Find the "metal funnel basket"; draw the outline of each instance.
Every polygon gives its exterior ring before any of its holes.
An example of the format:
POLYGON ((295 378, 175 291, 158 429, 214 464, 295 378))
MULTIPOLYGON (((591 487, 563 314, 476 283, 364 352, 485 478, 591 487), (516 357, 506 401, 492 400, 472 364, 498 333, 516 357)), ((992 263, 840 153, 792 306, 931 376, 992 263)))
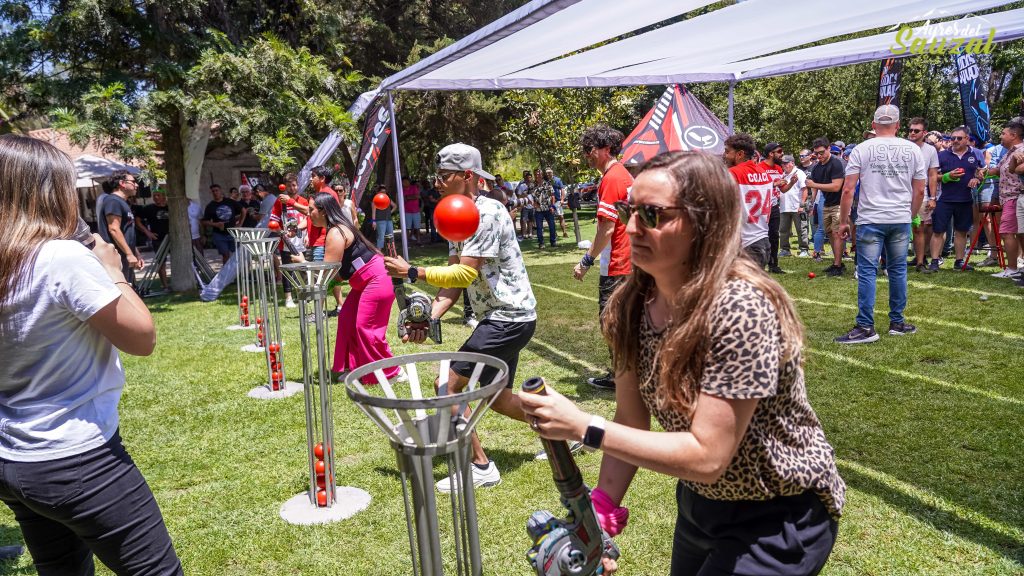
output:
POLYGON ((395 357, 374 362, 353 370, 345 378, 346 391, 350 399, 384 432, 396 454, 402 483, 414 576, 441 576, 444 572, 433 472, 433 456, 444 456, 447 462, 447 485, 450 490, 454 533, 456 574, 476 576, 482 574, 474 490, 472 479, 471 433, 507 383, 508 365, 499 359, 481 354, 461 352, 432 352, 395 357), (468 382, 460 392, 449 394, 447 383, 451 362, 469 363, 473 368, 468 382), (408 382, 388 381, 384 371, 396 366, 404 369, 408 382), (366 386, 361 380, 371 375, 375 383, 366 386), (435 388, 435 377, 442 383, 435 388))

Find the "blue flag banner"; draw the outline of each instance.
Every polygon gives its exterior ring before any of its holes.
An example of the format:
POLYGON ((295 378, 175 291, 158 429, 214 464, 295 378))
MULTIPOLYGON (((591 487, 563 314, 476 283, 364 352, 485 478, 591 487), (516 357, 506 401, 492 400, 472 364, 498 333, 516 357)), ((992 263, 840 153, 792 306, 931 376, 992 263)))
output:
POLYGON ((983 145, 990 140, 990 123, 991 115, 987 99, 987 91, 986 86, 977 55, 972 53, 961 52, 953 55, 955 65, 964 118, 964 123, 968 130, 979 139, 979 144, 983 145))

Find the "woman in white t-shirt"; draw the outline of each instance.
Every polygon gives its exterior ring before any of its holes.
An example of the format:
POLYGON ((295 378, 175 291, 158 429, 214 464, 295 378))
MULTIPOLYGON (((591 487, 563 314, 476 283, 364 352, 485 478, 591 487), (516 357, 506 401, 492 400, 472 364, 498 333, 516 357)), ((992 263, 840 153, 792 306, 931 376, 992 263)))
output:
POLYGON ((74 238, 78 212, 74 167, 68 157, 46 142, 20 136, 0 135, 0 226, 8 237, 0 247, 0 344, 6 352, 0 373, 0 498, 14 513, 39 574, 94 574, 93 554, 117 574, 183 574, 154 496, 120 441, 117 408, 125 378, 118 351, 147 356, 155 347, 155 328, 150 313, 122 275, 119 257, 113 246, 95 236, 92 251, 74 238))

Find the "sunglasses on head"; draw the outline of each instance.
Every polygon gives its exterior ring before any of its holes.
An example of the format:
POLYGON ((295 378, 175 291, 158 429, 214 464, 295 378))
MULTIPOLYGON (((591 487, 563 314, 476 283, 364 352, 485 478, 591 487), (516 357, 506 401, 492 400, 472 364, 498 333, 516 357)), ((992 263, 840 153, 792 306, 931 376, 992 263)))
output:
POLYGON ((628 224, 632 214, 636 213, 641 224, 647 228, 657 228, 661 222, 660 216, 661 212, 669 210, 685 210, 685 207, 667 207, 644 204, 632 204, 622 201, 614 203, 617 212, 619 221, 624 225, 628 224))

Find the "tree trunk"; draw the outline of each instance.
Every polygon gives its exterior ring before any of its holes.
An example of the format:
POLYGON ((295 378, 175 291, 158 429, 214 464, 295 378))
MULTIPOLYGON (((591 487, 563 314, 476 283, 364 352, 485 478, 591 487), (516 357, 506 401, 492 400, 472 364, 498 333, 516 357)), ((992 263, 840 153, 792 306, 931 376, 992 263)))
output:
POLYGON ((166 172, 166 184, 170 223, 169 233, 171 270, 171 289, 175 292, 191 291, 197 287, 192 265, 192 254, 191 233, 188 218, 188 208, 189 202, 185 187, 185 162, 183 149, 182 118, 179 112, 161 134, 164 154, 164 164, 166 172))

